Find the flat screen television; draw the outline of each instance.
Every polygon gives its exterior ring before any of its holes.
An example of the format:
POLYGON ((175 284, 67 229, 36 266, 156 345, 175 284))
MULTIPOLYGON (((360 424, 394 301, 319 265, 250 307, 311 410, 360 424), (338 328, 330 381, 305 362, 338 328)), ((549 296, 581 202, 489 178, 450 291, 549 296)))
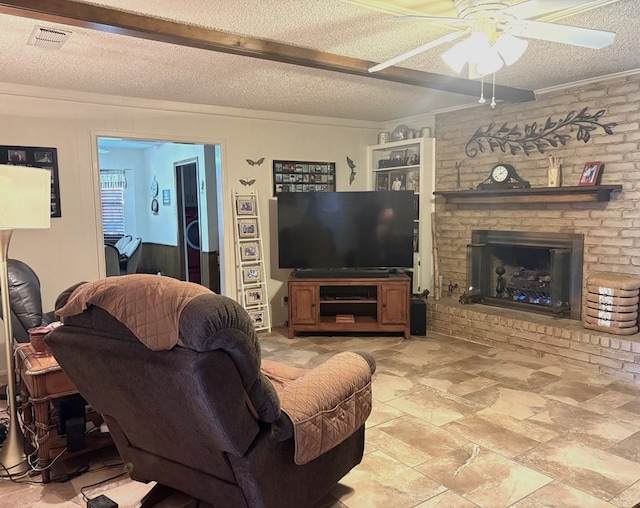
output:
POLYGON ((277 195, 279 267, 297 269, 349 269, 408 268, 413 266, 414 191, 363 191, 359 192, 283 193, 277 195))

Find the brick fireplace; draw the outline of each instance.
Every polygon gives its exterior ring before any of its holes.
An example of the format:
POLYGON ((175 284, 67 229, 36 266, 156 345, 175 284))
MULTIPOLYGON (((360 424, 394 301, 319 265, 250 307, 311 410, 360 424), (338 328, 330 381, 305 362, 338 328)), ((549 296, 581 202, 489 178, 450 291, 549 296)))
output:
MULTIPOLYGON (((599 372, 640 383, 640 334, 625 337, 585 329, 580 321, 585 304, 587 279, 592 272, 611 272, 640 276, 640 74, 622 76, 538 95, 536 101, 523 104, 500 104, 494 109, 480 106, 469 109, 437 114, 436 119, 435 191, 469 191, 484 181, 494 165, 500 162, 512 163, 520 176, 531 183, 531 190, 548 186, 549 155, 559 156, 562 164, 562 187, 577 186, 584 164, 589 161, 603 162, 602 185, 621 185, 621 191, 613 194, 610 200, 586 202, 568 199, 547 199, 535 197, 517 200, 508 195, 482 202, 449 201, 439 194, 435 199, 435 222, 440 272, 445 290, 437 302, 431 295, 427 300, 428 329, 460 338, 539 356, 552 356, 570 364, 577 363, 599 372), (474 271, 468 272, 468 245, 487 243, 472 236, 478 231, 523 232, 549 239, 558 233, 582 239, 582 260, 571 262, 580 265, 581 278, 576 287, 577 274, 572 275, 569 318, 557 316, 554 312, 531 312, 518 306, 496 306, 483 303, 462 304, 459 300, 464 290, 481 282, 496 299, 497 275, 494 270, 500 265, 509 270, 512 263, 491 261, 488 279, 475 281, 474 271), (603 121, 617 123, 611 136, 601 130, 593 131, 588 143, 575 139, 575 133, 565 146, 550 147, 543 153, 534 152, 513 154, 487 150, 471 158, 466 155, 465 146, 476 130, 491 124, 523 127, 534 122, 541 126, 549 118, 564 117, 569 111, 584 108, 594 111, 604 108, 603 121), (461 288, 449 294, 446 287, 461 288)), ((537 272, 538 268, 522 267, 537 272)))

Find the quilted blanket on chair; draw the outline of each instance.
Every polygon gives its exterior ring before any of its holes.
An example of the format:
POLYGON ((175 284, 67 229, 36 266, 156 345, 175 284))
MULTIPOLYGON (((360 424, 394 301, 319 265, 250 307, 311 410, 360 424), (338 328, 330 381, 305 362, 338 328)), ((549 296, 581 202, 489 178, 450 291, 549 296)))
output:
POLYGON ((146 274, 133 274, 124 276, 104 278, 78 286, 73 292, 64 306, 56 311, 56 314, 64 324, 64 318, 82 313, 90 305, 95 305, 108 312, 126 326, 143 343, 149 348, 157 351, 170 349, 180 342, 178 329, 180 314, 185 306, 194 298, 200 295, 213 293, 209 289, 197 284, 179 282, 172 278, 146 274))
POLYGON ((332 357, 319 366, 311 370, 299 369, 266 359, 262 360, 261 370, 274 385, 280 399, 281 408, 290 418, 294 427, 295 451, 295 463, 301 465, 311 461, 342 442, 364 424, 371 411, 372 404, 371 391, 371 367, 361 355, 351 352, 343 352, 332 357))

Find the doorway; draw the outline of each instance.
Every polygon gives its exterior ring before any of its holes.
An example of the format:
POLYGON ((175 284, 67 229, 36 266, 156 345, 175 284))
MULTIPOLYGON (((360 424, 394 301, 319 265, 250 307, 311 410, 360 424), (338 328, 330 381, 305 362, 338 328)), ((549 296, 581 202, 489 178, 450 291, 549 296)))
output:
MULTIPOLYGON (((122 214, 123 218, 123 234, 141 238, 143 246, 137 273, 157 273, 202 284, 218 293, 223 293, 224 289, 221 284, 220 259, 218 249, 223 228, 223 215, 219 198, 218 182, 221 182, 220 146, 176 141, 132 139, 97 136, 98 166, 100 171, 119 169, 125 173, 127 182, 123 192, 122 214), (150 196, 152 186, 158 188, 154 196, 150 196)), ((105 243, 113 243, 112 239, 105 239, 105 243)))
POLYGON ((182 227, 179 233, 179 244, 183 268, 184 280, 200 284, 202 279, 201 272, 201 250, 199 213, 198 188, 198 170, 197 161, 175 165, 175 172, 178 203, 178 220, 182 227))

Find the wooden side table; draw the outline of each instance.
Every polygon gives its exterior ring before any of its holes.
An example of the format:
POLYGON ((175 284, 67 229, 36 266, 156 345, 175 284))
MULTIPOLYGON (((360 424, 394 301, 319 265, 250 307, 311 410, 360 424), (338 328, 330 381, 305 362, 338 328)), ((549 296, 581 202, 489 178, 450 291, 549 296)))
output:
MULTIPOLYGON (((38 446, 38 463, 42 473, 43 482, 47 484, 50 480, 50 471, 48 467, 53 459, 61 453, 68 453, 72 455, 84 453, 113 444, 111 437, 107 434, 93 436, 87 440, 86 447, 78 452, 66 452, 66 437, 58 434, 56 425, 50 422, 49 413, 50 402, 57 398, 78 394, 78 390, 64 373, 58 363, 53 356, 36 356, 31 344, 23 344, 17 350, 18 366, 22 383, 21 384, 22 411, 25 425, 29 426, 35 433, 38 446)), ((94 413, 86 416, 99 426, 101 422, 101 417, 94 413)))

